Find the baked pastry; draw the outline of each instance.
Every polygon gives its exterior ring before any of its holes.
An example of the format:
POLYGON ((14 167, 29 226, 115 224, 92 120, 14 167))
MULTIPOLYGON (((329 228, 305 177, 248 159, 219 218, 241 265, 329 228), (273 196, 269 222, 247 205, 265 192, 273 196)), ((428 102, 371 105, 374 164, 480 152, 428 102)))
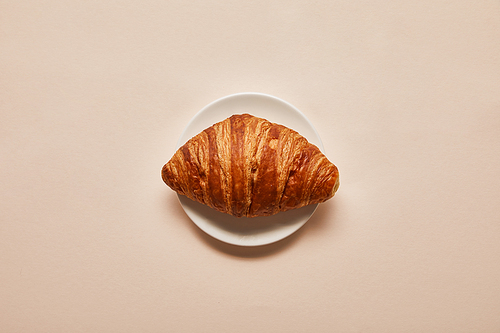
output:
POLYGON ((162 167, 162 180, 177 193, 209 206, 218 211, 238 217, 250 217, 274 215, 279 212, 323 202, 333 197, 339 186, 339 175, 337 167, 329 161, 319 149, 294 130, 248 114, 232 116, 206 129, 192 138, 175 152, 173 157, 162 167))

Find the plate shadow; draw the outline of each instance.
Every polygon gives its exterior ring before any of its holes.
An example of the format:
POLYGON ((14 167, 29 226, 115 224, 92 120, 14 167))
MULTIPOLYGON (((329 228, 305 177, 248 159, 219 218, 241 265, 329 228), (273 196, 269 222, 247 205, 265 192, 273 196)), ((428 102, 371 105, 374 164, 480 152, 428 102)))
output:
MULTIPOLYGON (((169 202, 170 210, 174 206, 181 211, 184 217, 183 221, 188 224, 196 237, 211 248, 228 255, 241 258, 262 258, 278 254, 291 246, 308 234, 316 234, 329 226, 333 222, 334 200, 319 205, 314 213, 305 224, 296 231, 285 238, 269 244, 254 246, 245 246, 230 244, 217 239, 211 236, 197 226, 184 211, 179 202, 169 202)), ((169 200, 175 200, 173 196, 169 196, 169 200)))

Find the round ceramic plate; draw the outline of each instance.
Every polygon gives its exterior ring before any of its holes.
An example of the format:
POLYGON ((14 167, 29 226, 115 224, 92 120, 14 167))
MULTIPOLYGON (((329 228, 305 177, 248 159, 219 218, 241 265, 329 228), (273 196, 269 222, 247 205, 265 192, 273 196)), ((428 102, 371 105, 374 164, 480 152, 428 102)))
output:
MULTIPOLYGON (((192 200, 182 195, 178 195, 180 202, 184 210, 191 220, 202 230, 218 240, 231 244, 243 246, 256 246, 268 244, 278 241, 292 234, 305 224, 315 211, 317 205, 311 205, 297 209, 279 213, 272 216, 249 218, 243 217, 237 218, 228 214, 221 213, 207 206, 192 200)), ((177 149, 191 138, 210 126, 227 118, 234 114, 248 113, 288 127, 295 130, 323 151, 322 143, 318 134, 306 117, 296 108, 285 101, 270 95, 259 93, 239 93, 221 98, 209 104, 196 114, 186 127, 177 144, 177 149)))

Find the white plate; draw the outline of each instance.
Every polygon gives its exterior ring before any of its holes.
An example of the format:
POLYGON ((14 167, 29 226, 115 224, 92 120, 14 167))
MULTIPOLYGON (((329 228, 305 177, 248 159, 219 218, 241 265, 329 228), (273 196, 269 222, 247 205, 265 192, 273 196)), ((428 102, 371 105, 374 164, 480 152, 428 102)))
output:
MULTIPOLYGON (((272 216, 249 218, 244 217, 238 218, 217 211, 207 206, 192 200, 182 195, 178 195, 182 207, 191 220, 202 230, 218 240, 231 244, 243 246, 256 246, 268 244, 278 241, 292 234, 305 224, 315 211, 318 205, 311 205, 297 209, 279 213, 272 216)), ((234 114, 248 113, 288 127, 295 130, 323 151, 323 146, 320 138, 313 126, 299 110, 285 101, 267 94, 249 92, 230 95, 219 99, 209 104, 196 114, 186 127, 177 144, 177 149, 191 138, 212 125, 229 117, 234 114)))

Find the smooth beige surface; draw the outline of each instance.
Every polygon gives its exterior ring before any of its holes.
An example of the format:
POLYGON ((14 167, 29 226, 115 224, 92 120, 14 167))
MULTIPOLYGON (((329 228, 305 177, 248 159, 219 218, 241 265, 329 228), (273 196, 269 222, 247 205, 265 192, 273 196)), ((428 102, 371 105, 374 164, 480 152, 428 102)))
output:
POLYGON ((313 1, 3 1, 0 7, 0 332, 500 332, 500 5, 499 1, 313 1), (241 248, 220 243, 201 232, 185 215, 174 193, 161 182, 160 168, 171 157, 183 128, 198 110, 219 97, 242 91, 256 91, 275 95, 295 105, 312 121, 322 138, 327 156, 340 168, 341 186, 335 198, 319 207, 312 219, 298 232, 280 243, 258 248, 241 248))

